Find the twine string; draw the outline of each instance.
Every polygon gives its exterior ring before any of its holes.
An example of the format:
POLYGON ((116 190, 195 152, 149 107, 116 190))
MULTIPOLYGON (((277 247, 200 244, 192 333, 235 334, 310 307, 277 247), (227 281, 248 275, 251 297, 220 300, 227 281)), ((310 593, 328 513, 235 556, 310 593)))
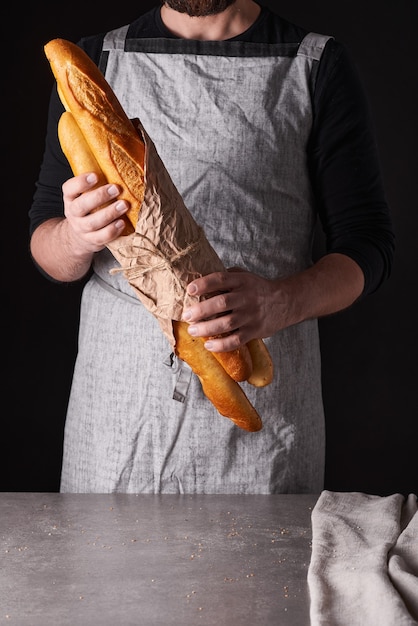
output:
POLYGON ((130 260, 134 259, 138 260, 136 264, 128 267, 112 268, 109 273, 113 274, 120 272, 124 272, 128 280, 133 280, 154 271, 166 270, 170 272, 179 288, 183 287, 176 273, 174 266, 179 260, 194 251, 199 244, 202 237, 202 229, 198 226, 199 230, 197 240, 169 256, 165 255, 146 235, 136 232, 134 236, 134 242, 129 245, 121 246, 118 251, 122 258, 130 260), (138 262, 141 256, 141 251, 145 251, 160 261, 152 265, 148 265, 138 262))

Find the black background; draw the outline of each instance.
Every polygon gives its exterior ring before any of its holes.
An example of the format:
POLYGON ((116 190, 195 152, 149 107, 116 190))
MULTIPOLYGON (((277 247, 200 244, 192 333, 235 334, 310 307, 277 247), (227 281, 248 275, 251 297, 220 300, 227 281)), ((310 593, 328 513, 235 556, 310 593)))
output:
MULTIPOLYGON (((323 385, 327 422, 326 488, 338 491, 360 491, 380 495, 418 493, 417 432, 418 413, 417 318, 416 298, 418 261, 417 163, 416 152, 418 102, 416 84, 418 2, 410 0, 383 3, 379 0, 318 0, 285 0, 277 2, 264 0, 264 4, 279 12, 284 17, 314 31, 333 35, 348 45, 356 62, 372 108, 387 193, 398 241, 393 275, 380 291, 349 310, 320 321, 323 362, 323 385)), ((56 285, 43 278, 32 265, 28 251, 28 212, 43 151, 48 101, 53 80, 42 46, 52 38, 61 37, 73 40, 127 23, 159 2, 121 2, 109 11, 98 4, 72 0, 71 4, 43 2, 31 5, 23 14, 19 6, 6 8, 3 24, 8 23, 3 56, 1 112, 3 156, 2 179, 2 256, 3 310, 3 392, 0 491, 58 491, 64 419, 76 348, 81 285, 56 285)), ((322 239, 318 235, 317 249, 321 251, 322 239)))

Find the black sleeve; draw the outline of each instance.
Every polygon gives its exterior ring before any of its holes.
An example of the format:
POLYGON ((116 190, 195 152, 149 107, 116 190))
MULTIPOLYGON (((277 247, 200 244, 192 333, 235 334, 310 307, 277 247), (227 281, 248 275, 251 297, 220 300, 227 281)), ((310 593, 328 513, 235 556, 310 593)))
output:
POLYGON ((331 40, 327 43, 320 65, 313 99, 314 120, 309 149, 309 160, 318 213, 325 234, 326 251, 343 253, 354 259, 363 270, 365 278, 364 295, 375 291, 389 276, 392 268, 394 252, 394 235, 392 222, 383 184, 376 140, 369 104, 354 63, 343 45, 331 40))
POLYGON ((30 236, 41 223, 49 219, 63 216, 64 212, 62 193, 62 184, 73 175, 68 162, 60 147, 57 128, 59 119, 64 110, 58 95, 55 84, 52 91, 50 99, 47 124, 47 128, 43 158, 38 179, 35 185, 35 192, 29 212, 29 232, 30 236))

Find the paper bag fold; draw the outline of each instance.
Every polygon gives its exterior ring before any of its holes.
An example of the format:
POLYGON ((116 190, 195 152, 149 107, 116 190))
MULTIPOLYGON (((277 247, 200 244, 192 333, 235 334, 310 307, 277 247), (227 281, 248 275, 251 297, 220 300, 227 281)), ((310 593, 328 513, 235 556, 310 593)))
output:
POLYGON ((138 119, 133 121, 145 144, 145 194, 134 233, 117 238, 107 246, 120 265, 115 271, 122 271, 142 303, 157 319, 163 332, 174 349, 175 343, 171 320, 181 320, 183 308, 197 299, 187 295, 186 287, 194 279, 212 272, 225 270, 224 265, 207 239, 203 230, 196 222, 188 209, 157 152, 154 144, 138 119))

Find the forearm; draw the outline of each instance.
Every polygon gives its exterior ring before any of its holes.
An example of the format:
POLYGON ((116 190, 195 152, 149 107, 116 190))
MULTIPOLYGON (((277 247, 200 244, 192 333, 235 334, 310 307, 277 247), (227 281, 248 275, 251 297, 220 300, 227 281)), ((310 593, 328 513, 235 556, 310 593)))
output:
POLYGON ((85 276, 90 267, 93 256, 93 252, 80 249, 76 246, 74 241, 71 239, 66 218, 53 218, 40 225, 34 232, 31 238, 30 248, 33 258, 40 267, 50 276, 56 280, 64 282, 69 282, 76 281, 85 276))
POLYGON ((310 268, 287 278, 276 282, 276 295, 273 299, 273 309, 279 313, 280 329, 308 319, 323 317, 345 309, 352 305, 360 296, 364 287, 364 275, 358 264, 346 255, 333 253, 323 257, 310 268))

